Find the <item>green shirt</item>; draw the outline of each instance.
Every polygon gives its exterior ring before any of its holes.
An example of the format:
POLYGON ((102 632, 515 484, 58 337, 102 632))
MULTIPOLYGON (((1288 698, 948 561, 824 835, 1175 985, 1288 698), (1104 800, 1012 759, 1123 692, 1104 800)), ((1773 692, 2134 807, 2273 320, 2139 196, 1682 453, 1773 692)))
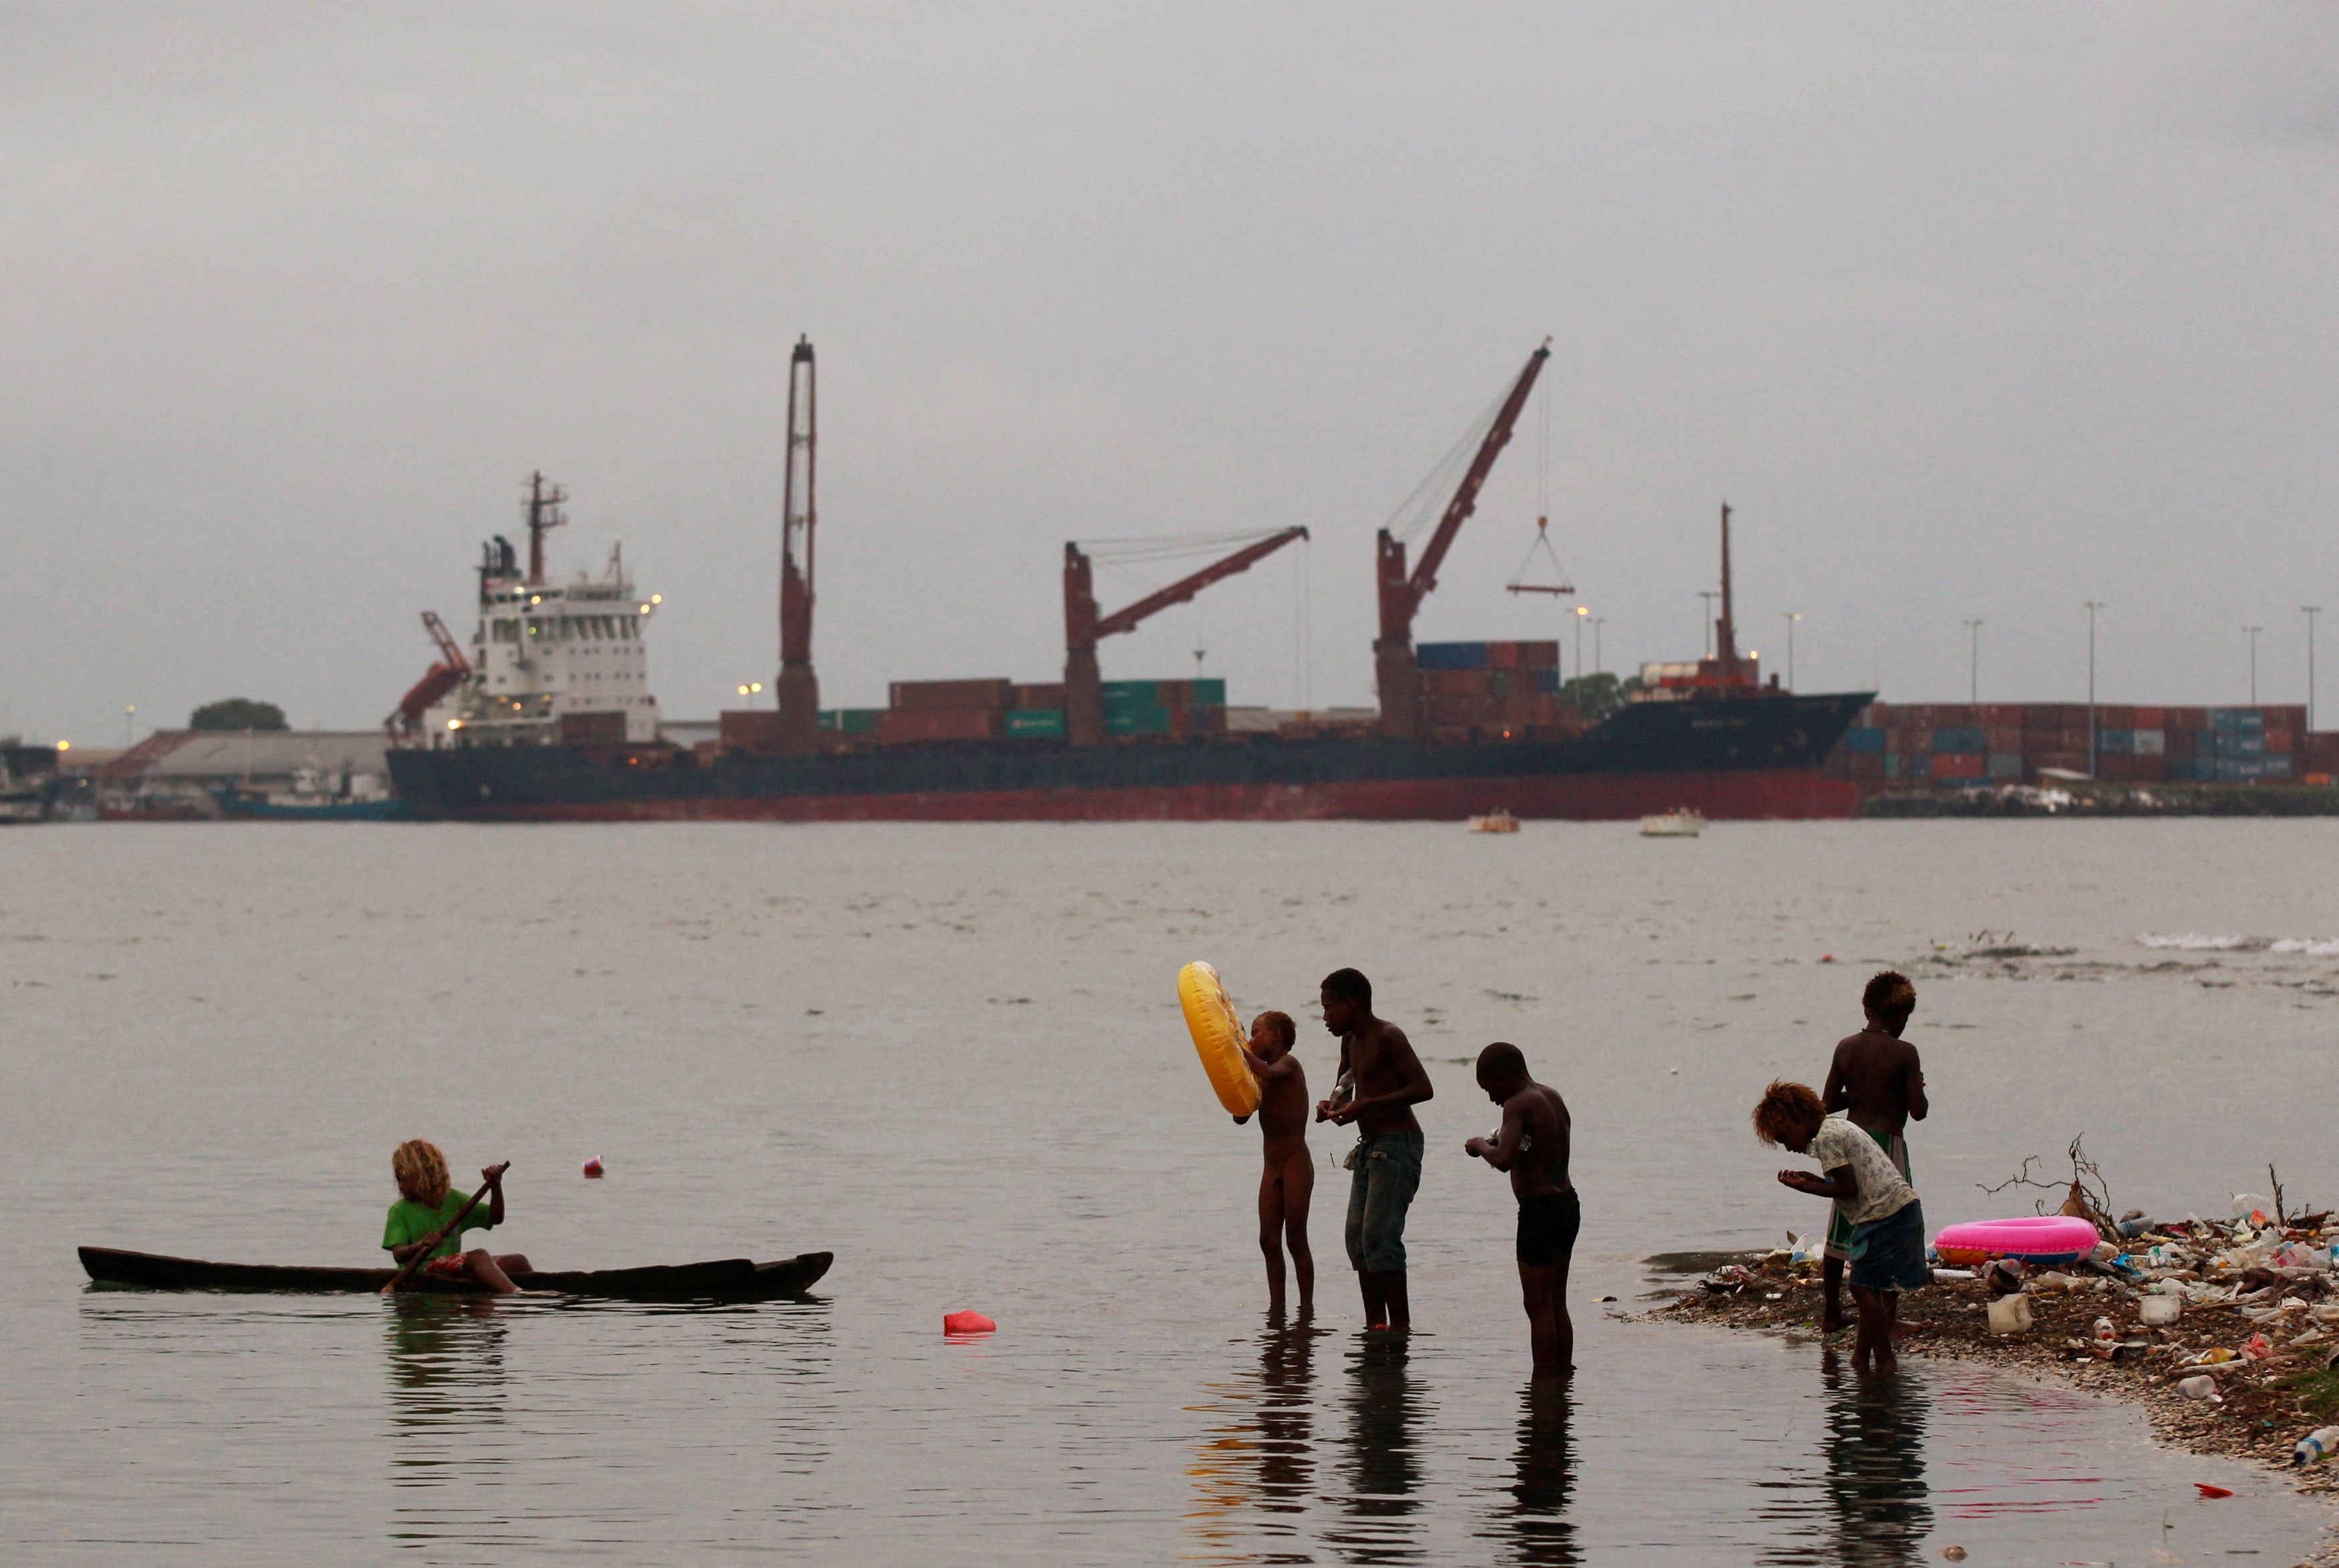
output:
MULTIPOLYGON (((415 1244, 433 1231, 443 1228, 469 1201, 469 1194, 451 1188, 437 1210, 403 1197, 389 1208, 382 1246, 387 1249, 415 1244)), ((490 1228, 493 1223, 489 1217, 494 1198, 489 1194, 462 1220, 460 1229, 490 1228)), ((460 1231, 449 1231, 430 1255, 432 1258, 452 1256, 460 1249, 460 1231)))

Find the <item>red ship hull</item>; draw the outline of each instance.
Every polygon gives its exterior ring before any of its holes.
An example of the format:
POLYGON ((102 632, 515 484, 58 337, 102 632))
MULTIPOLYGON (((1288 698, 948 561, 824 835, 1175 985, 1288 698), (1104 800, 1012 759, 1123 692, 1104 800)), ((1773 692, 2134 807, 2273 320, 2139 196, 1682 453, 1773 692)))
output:
POLYGON ((1856 815, 1860 799, 1856 785, 1798 767, 1733 773, 1684 772, 1322 781, 1296 784, 1190 784, 1116 788, 1041 789, 858 794, 725 795, 535 802, 501 806, 483 801, 459 813, 469 820, 586 821, 965 821, 1460 820, 1504 807, 1521 818, 1629 821, 1652 811, 1691 808, 1713 820, 1841 819, 1856 815))

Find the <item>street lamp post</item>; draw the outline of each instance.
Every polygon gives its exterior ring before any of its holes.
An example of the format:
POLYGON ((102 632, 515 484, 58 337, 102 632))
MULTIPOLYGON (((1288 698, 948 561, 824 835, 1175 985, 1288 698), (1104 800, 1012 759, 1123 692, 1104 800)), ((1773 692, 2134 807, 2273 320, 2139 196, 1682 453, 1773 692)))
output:
POLYGON ((2257 705, 2257 665, 2256 653, 2258 637, 2264 627, 2257 626, 2246 626, 2242 628, 2249 640, 2249 705, 2254 707, 2257 705))
POLYGON ((124 717, 125 751, 131 748, 133 743, 133 738, 134 715, 137 710, 134 704, 125 705, 124 717))
POLYGON ((2308 629, 2307 643, 2307 678, 2306 730, 2311 734, 2314 727, 2315 687, 2315 616, 2320 613, 2321 606, 2303 606, 2301 610, 2307 617, 2308 629))
POLYGON ((1802 618, 1800 612, 1781 612, 1781 616, 1787 626, 1788 649, 1786 685, 1791 692, 1795 688, 1795 624, 1802 618))
POLYGON ((1979 630, 1986 623, 1980 618, 1969 618, 1963 623, 1969 631, 1969 705, 1978 705, 1979 630))
POLYGON ((2098 762, 2098 735, 2096 695, 2097 613, 2107 606, 2104 601, 2084 601, 2088 616, 2087 696, 2089 737, 2088 745, 2088 772, 2091 778, 2097 774, 2098 762))
POLYGON ((1606 617, 1594 616, 1592 622, 1594 633, 1594 655, 1595 673, 1604 673, 1604 657, 1602 652, 1602 629, 1604 626, 1606 617))
POLYGON ((1591 616, 1587 606, 1578 605, 1574 609, 1574 648, 1576 676, 1579 682, 1584 679, 1585 673, 1583 668, 1582 635, 1585 622, 1591 616))

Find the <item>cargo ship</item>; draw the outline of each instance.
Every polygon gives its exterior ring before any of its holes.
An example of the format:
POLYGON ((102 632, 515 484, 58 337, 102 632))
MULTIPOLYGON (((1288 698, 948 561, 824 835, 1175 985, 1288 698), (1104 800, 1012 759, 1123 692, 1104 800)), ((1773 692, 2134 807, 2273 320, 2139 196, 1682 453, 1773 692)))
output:
POLYGON ((1521 818, 1628 819, 1683 809, 1713 819, 1837 817, 1854 814, 1860 791, 1820 767, 1873 693, 1804 695, 1784 690, 1735 646, 1727 505, 1722 508, 1722 591, 1712 654, 1688 664, 1644 666, 1632 681, 1560 681, 1558 642, 1414 644, 1411 622, 1530 394, 1549 351, 1541 346, 1459 450, 1473 454, 1415 563, 1405 533, 1386 527, 1377 534, 1377 709, 1360 715, 1284 715, 1228 708, 1223 681, 1102 681, 1098 645, 1308 536, 1296 527, 1246 538, 1195 572, 1108 616, 1091 586, 1100 541, 1067 543, 1062 566, 1067 652, 1062 682, 1024 685, 1004 679, 895 682, 884 709, 821 709, 812 661, 816 445, 812 345, 800 340, 791 360, 781 532, 780 653, 774 708, 724 714, 717 737, 686 748, 660 740, 642 642, 657 597, 639 598, 617 559, 602 578, 553 585, 543 570, 543 534, 565 519, 539 475, 530 482, 528 569, 500 536, 487 545, 479 572, 479 623, 467 654, 432 615, 424 616, 440 656, 390 716, 390 767, 401 802, 418 817, 468 820, 1462 820, 1503 810, 1521 818))

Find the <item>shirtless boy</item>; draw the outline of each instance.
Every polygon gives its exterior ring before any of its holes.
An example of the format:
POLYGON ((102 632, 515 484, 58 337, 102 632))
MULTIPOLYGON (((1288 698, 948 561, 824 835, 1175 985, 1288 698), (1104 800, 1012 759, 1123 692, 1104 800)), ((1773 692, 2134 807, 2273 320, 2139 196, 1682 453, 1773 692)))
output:
POLYGON ((1351 967, 1327 975, 1319 991, 1325 1028, 1341 1040, 1339 1077, 1353 1083, 1353 1096, 1318 1102, 1317 1119, 1357 1125, 1361 1137, 1352 1155, 1352 1182, 1345 1228, 1347 1249, 1359 1281, 1368 1328, 1410 1329, 1403 1232, 1407 1209, 1418 1188, 1425 1139, 1410 1107, 1433 1098, 1433 1086, 1402 1030, 1373 1015, 1369 980, 1351 967))
POLYGON ((1515 1252, 1525 1311, 1530 1322, 1534 1375, 1537 1379, 1567 1377, 1573 1374, 1573 1327, 1564 1299, 1567 1276, 1580 1223, 1579 1198, 1568 1175, 1572 1120, 1564 1102, 1555 1090, 1530 1078, 1520 1049, 1505 1041, 1486 1046, 1476 1061, 1476 1081, 1503 1110, 1501 1125, 1494 1136, 1466 1139, 1464 1151, 1508 1174, 1519 1208, 1515 1252))
POLYGON ((1265 1259, 1271 1314, 1282 1315, 1286 1302, 1284 1251, 1288 1244, 1303 1313, 1312 1307, 1314 1275, 1307 1227, 1315 1174, 1306 1139, 1308 1102, 1304 1070, 1293 1052, 1297 1030, 1291 1018, 1279 1011, 1264 1011, 1253 1021, 1244 1057, 1260 1086, 1259 1121, 1263 1138, 1265 1164, 1258 1196, 1259 1242, 1265 1259))
MULTIPOLYGON (((1887 970, 1873 976, 1863 990, 1864 1028, 1838 1043, 1821 1095, 1826 1111, 1839 1113, 1873 1137, 1904 1180, 1910 1179, 1910 1164, 1904 1135, 1907 1120, 1926 1119, 1929 1108, 1917 1048, 1900 1038, 1916 1003, 1913 985, 1903 974, 1887 970)), ((1846 1204, 1839 1200, 1831 1209, 1823 1267, 1823 1332, 1831 1333, 1846 1326, 1840 1297, 1853 1227, 1846 1204)))

